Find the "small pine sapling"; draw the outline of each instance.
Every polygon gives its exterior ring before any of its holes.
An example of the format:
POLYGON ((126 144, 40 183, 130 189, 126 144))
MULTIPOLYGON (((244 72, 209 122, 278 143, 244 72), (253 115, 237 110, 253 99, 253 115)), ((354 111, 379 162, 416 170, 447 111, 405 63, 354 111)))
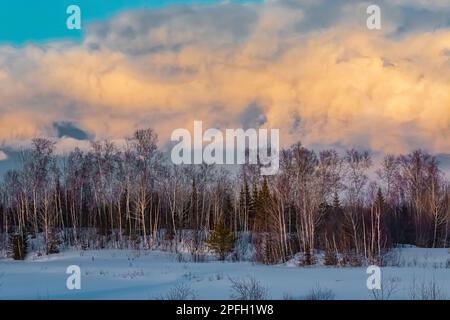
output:
POLYGON ((234 247, 235 239, 233 233, 228 230, 223 219, 221 219, 216 224, 214 229, 208 238, 206 244, 219 255, 219 260, 223 261, 227 255, 232 251, 234 247))

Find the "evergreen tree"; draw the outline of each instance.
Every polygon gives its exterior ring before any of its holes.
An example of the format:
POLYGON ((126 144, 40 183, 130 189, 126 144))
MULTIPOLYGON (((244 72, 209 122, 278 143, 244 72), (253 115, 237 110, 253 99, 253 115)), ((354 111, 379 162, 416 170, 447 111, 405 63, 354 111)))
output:
POLYGON ((251 202, 251 196, 247 180, 245 177, 244 185, 243 194, 245 201, 245 206, 247 214, 250 212, 251 202))
POLYGON ((194 225, 190 226, 195 230, 197 230, 198 226, 198 208, 198 193, 195 178, 193 179, 192 188, 191 203, 190 212, 193 222, 194 225))
POLYGON ((333 199, 333 207, 336 209, 340 209, 341 207, 340 200, 337 192, 334 192, 333 199))
POLYGON ((245 218, 244 219, 243 226, 245 230, 248 230, 253 218, 252 211, 253 213, 252 206, 252 199, 247 180, 247 179, 244 175, 244 182, 241 188, 239 196, 239 207, 241 215, 245 218))
POLYGON ((48 235, 46 250, 46 254, 54 254, 59 253, 59 246, 61 243, 59 236, 55 230, 51 230, 48 235))
POLYGON ((257 185, 254 181, 252 191, 251 197, 249 192, 249 210, 248 214, 249 218, 249 226, 250 224, 252 230, 256 229, 255 228, 255 219, 257 211, 258 201, 258 190, 257 185))
POLYGON ((9 240, 9 245, 8 252, 9 256, 15 260, 24 260, 26 256, 27 252, 27 237, 22 233, 14 233, 10 235, 9 240))
POLYGON ((244 193, 244 189, 242 186, 239 193, 239 207, 240 213, 244 215, 244 217, 246 213, 247 214, 246 210, 246 206, 244 193))
POLYGON ((377 209, 381 212, 383 212, 385 205, 385 200, 383 194, 381 190, 381 188, 378 188, 376 199, 376 201, 375 201, 377 209))
POLYGON ((262 208, 263 206, 263 208, 267 206, 269 202, 271 197, 268 184, 267 178, 265 176, 263 183, 262 189, 260 195, 259 203, 262 208))
POLYGON ((218 254, 221 261, 225 260, 226 255, 232 251, 234 247, 235 238, 233 234, 228 229, 225 224, 224 219, 220 219, 212 232, 206 242, 208 246, 218 254))
POLYGON ((263 185, 261 190, 258 195, 256 203, 256 226, 258 231, 267 232, 268 230, 268 220, 267 214, 271 199, 271 195, 269 189, 268 183, 266 178, 264 178, 263 185))

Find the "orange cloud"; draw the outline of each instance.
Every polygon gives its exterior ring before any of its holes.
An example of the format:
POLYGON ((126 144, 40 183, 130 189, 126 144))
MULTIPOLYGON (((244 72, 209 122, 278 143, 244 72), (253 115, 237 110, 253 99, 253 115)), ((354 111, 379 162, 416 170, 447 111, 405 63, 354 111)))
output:
MULTIPOLYGON (((191 128, 193 120, 202 120, 210 126, 234 128, 243 126, 243 116, 250 105, 257 104, 266 121, 264 127, 281 128, 281 141, 286 144, 301 140, 308 145, 340 145, 364 147, 383 152, 404 152, 423 146, 435 152, 448 152, 450 148, 450 63, 450 30, 446 29, 430 32, 415 32, 401 37, 393 37, 383 32, 371 32, 355 22, 339 23, 332 28, 303 32, 298 27, 306 17, 302 10, 270 3, 248 9, 257 16, 245 37, 225 34, 222 39, 210 39, 211 35, 202 29, 196 31, 204 37, 184 33, 180 30, 189 26, 169 21, 140 35, 137 31, 134 40, 151 41, 155 46, 131 53, 101 43, 111 41, 111 36, 104 39, 89 36, 81 46, 54 45, 44 49, 32 46, 20 49, 8 49, 7 56, 19 56, 24 67, 18 72, 10 68, 0 68, 0 92, 4 98, 0 120, 0 140, 23 139, 47 133, 53 121, 70 121, 99 138, 120 139, 131 134, 136 128, 151 126, 159 133, 161 142, 168 141, 171 131, 180 127, 191 128), (88 45, 95 40, 100 46, 93 51, 88 45), (186 37, 171 39, 170 35, 179 32, 186 37)), ((135 29, 137 22, 120 17, 120 26, 126 26, 128 21, 135 29)), ((220 22, 208 21, 197 24, 205 28, 220 22)))

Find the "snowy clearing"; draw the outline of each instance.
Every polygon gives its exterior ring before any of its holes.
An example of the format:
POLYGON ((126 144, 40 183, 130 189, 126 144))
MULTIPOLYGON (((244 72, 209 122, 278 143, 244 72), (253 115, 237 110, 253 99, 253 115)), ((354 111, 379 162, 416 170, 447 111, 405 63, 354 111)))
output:
MULTIPOLYGON (((253 277, 268 290, 269 299, 305 299, 312 289, 319 287, 333 291, 334 299, 375 299, 366 286, 367 275, 365 267, 343 268, 322 266, 298 267, 293 260, 283 265, 269 266, 244 262, 223 262, 213 261, 201 263, 180 262, 175 254, 159 251, 103 250, 101 251, 68 251, 55 255, 39 257, 29 257, 26 261, 0 260, 0 299, 156 299, 164 297, 173 288, 183 284, 195 294, 195 299, 229 299, 233 293, 230 279, 247 279, 253 277), (67 275, 66 268, 70 265, 78 265, 81 269, 81 290, 68 290, 66 286, 67 275)), ((450 255, 447 249, 400 248, 394 250, 392 261, 395 266, 382 267, 382 282, 391 299, 425 299, 424 292, 433 286, 434 290, 438 292, 437 298, 450 298, 450 255)))

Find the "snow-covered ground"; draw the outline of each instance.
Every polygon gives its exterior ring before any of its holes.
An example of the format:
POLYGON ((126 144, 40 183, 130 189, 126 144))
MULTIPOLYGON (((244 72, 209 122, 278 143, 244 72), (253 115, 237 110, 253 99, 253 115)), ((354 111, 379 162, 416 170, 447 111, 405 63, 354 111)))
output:
MULTIPOLYGON (((30 257, 25 261, 15 261, 8 259, 0 259, 0 299, 151 299, 160 298, 182 283, 191 288, 197 299, 229 299, 232 292, 230 278, 237 279, 253 277, 268 289, 269 296, 273 299, 294 298, 302 299, 314 288, 328 289, 333 291, 335 299, 373 299, 373 294, 366 288, 366 267, 342 268, 321 266, 299 267, 292 261, 282 265, 268 266, 242 262, 237 263, 212 261, 203 263, 181 262, 174 254, 158 251, 103 250, 101 251, 68 251, 47 257, 30 257), (66 270, 69 265, 78 265, 81 269, 81 290, 68 290, 66 286, 67 275, 66 270)), ((441 298, 450 298, 450 255, 448 249, 401 248, 395 250, 391 260, 396 266, 382 267, 382 277, 386 295, 387 291, 392 291, 390 299, 410 299, 415 291, 415 298, 423 297, 423 292, 433 287, 438 290, 441 298)))

